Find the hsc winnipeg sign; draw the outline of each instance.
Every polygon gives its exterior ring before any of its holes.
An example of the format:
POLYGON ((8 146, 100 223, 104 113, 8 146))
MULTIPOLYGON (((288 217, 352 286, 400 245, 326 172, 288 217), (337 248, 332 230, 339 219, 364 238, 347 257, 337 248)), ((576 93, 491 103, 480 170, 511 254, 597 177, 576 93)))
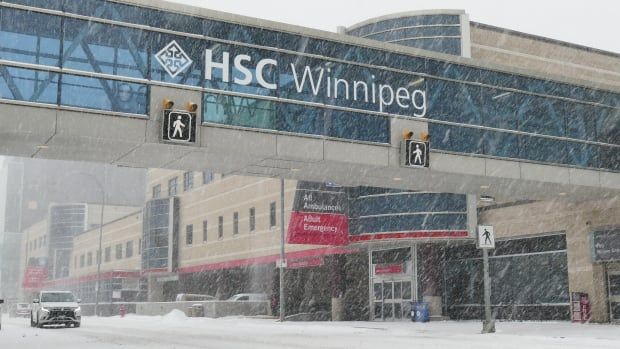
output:
MULTIPOLYGON (((391 80, 389 74, 380 74, 384 77, 376 77, 382 70, 372 69, 365 69, 365 74, 356 70, 355 75, 345 69, 337 69, 336 65, 342 68, 351 68, 351 65, 331 62, 319 65, 308 65, 293 63, 284 64, 273 58, 265 58, 257 59, 251 55, 242 53, 232 56, 229 51, 217 52, 217 59, 214 50, 205 49, 204 80, 227 84, 231 83, 241 86, 259 86, 267 90, 278 90, 283 88, 282 84, 286 84, 288 89, 296 93, 333 100, 349 101, 353 105, 364 105, 363 109, 381 112, 388 112, 417 117, 425 117, 427 110, 427 98, 425 89, 416 88, 425 80, 419 76, 399 74, 408 78, 402 86, 395 86, 385 79, 391 80), (280 78, 274 79, 273 71, 277 71, 280 78)), ((193 61, 176 41, 172 41, 154 56, 168 74, 174 78, 190 67, 193 61)))

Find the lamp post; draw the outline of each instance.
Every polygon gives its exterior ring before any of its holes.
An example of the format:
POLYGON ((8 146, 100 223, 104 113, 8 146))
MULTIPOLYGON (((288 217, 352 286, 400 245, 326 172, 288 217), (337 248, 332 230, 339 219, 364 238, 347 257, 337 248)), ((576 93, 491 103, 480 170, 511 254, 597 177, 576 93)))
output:
POLYGON ((95 306, 94 311, 95 315, 98 315, 99 298, 100 290, 101 263, 103 258, 102 243, 102 234, 104 214, 105 202, 105 191, 103 187, 97 178, 90 174, 80 172, 81 175, 86 176, 90 178, 95 182, 99 189, 101 194, 101 208, 100 213, 99 236, 99 244, 97 256, 97 271, 95 291, 95 306))

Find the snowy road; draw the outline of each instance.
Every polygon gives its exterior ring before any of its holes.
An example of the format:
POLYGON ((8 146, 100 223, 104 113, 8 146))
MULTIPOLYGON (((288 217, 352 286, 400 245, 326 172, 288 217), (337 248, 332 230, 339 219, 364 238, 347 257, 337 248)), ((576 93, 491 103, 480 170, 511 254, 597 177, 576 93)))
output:
POLYGON ((543 323, 535 322, 513 323, 497 323, 497 334, 485 335, 478 334, 481 328, 480 322, 435 322, 423 324, 406 322, 385 323, 371 322, 318 322, 308 323, 292 322, 281 324, 269 319, 227 318, 221 319, 187 318, 180 312, 158 317, 135 316, 104 318, 84 318, 81 328, 54 328, 36 329, 29 326, 28 320, 4 317, 0 334, 0 349, 56 349, 77 348, 81 349, 140 348, 156 349, 163 348, 185 349, 189 348, 228 349, 297 348, 371 348, 375 349, 418 348, 469 348, 484 349, 513 348, 526 349, 549 348, 620 348, 620 325, 585 325, 565 323, 543 323))

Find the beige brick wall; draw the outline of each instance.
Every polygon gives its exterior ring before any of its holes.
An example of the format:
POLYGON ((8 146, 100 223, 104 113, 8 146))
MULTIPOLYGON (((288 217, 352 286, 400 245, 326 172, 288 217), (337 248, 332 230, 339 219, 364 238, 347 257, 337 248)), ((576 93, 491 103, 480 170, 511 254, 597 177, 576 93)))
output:
MULTIPOLYGON (((280 179, 242 176, 228 176, 214 175, 214 181, 204 186, 201 172, 194 172, 194 187, 188 191, 183 191, 183 172, 167 170, 155 169, 147 173, 147 195, 152 195, 152 186, 161 185, 163 198, 167 196, 168 179, 178 177, 177 195, 180 201, 179 248, 179 267, 185 267, 245 259, 279 254, 280 242, 280 179), (255 208, 256 220, 256 230, 249 232, 249 212, 251 207, 255 208), (270 206, 271 202, 276 202, 276 225, 271 228, 269 218, 270 206), (186 225, 193 225, 193 241, 191 245, 186 244, 186 225), (224 217, 224 238, 218 239, 218 216, 224 217), (239 213, 239 234, 233 235, 233 217, 235 211, 239 213), (203 241, 203 220, 207 220, 207 242, 203 241)), ((285 180, 285 230, 288 226, 297 182, 293 180, 285 180)), ((290 252, 317 248, 317 246, 301 245, 286 245, 286 251, 290 252)))
POLYGON ((498 239, 522 236, 533 236, 553 232, 566 231, 569 287, 570 292, 585 292, 589 294, 593 313, 593 321, 600 322, 608 321, 608 306, 604 264, 593 263, 589 238, 590 233, 598 227, 620 225, 620 203, 616 199, 607 201, 592 201, 577 203, 571 203, 559 201, 541 202, 503 208, 482 212, 479 217, 480 224, 486 224, 493 225, 498 239))
POLYGON ((484 60, 504 65, 508 65, 541 73, 549 74, 595 82, 599 82, 614 86, 620 87, 620 58, 604 54, 536 39, 508 33, 503 33, 487 28, 473 25, 471 29, 471 58, 484 60))
POLYGON ((32 225, 23 231, 22 236, 21 247, 19 276, 20 284, 22 283, 27 262, 31 258, 36 258, 47 257, 48 253, 48 248, 49 238, 47 235, 47 230, 48 226, 47 220, 44 220, 32 225), (34 247, 34 242, 37 241, 36 249, 34 247), (39 245, 41 241, 43 245, 39 245), (33 246, 32 250, 29 246, 33 246))
MULTIPOLYGON (((102 255, 101 272, 120 270, 140 270, 141 265, 140 252, 140 241, 142 234, 142 210, 107 224, 103 226, 102 233, 102 255), (129 241, 133 242, 133 253, 131 257, 126 258, 126 248, 129 241), (122 258, 116 259, 116 245, 122 244, 122 258), (105 260, 105 251, 106 247, 111 247, 111 259, 107 263, 105 260)), ((74 247, 71 259, 70 277, 77 277, 96 274, 97 270, 97 261, 96 257, 99 244, 99 228, 94 228, 74 238, 74 247), (92 263, 90 266, 85 262, 84 268, 80 266, 80 259, 83 254, 86 262, 88 253, 92 253, 92 263)))

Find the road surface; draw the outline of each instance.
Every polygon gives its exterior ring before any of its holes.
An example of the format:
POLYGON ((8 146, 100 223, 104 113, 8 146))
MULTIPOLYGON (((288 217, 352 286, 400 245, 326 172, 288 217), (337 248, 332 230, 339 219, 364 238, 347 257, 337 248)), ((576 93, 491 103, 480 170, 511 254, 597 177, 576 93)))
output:
POLYGON ((566 322, 498 322, 496 334, 480 334, 481 322, 440 322, 422 323, 400 322, 295 322, 279 323, 273 319, 237 318, 232 317, 219 319, 188 318, 182 313, 176 311, 165 316, 135 316, 103 318, 83 317, 81 328, 30 328, 29 319, 3 317, 0 335, 0 349, 65 349, 69 348, 90 349, 145 349, 172 348, 176 349, 203 348, 251 349, 274 348, 290 349, 347 348, 397 349, 402 348, 459 348, 494 349, 513 348, 526 349, 549 348, 567 349, 588 348, 618 349, 620 341, 620 325, 573 324, 566 322))

